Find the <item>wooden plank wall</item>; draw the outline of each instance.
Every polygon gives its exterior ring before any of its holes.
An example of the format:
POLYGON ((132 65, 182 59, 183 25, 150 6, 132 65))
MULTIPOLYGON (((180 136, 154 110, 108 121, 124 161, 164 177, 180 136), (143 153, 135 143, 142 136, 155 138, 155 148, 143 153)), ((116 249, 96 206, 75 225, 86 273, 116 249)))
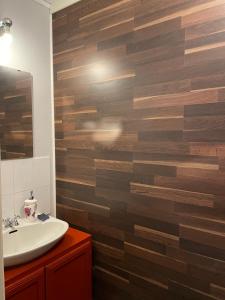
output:
POLYGON ((53 15, 54 43, 55 121, 56 135, 57 199, 57 214, 72 225, 92 233, 94 240, 94 252, 95 300, 130 299, 134 300, 197 299, 202 300, 225 299, 225 0, 84 0, 53 15))
POLYGON ((29 158, 33 156, 33 143, 32 108, 32 97, 33 79, 30 73, 19 71, 6 67, 0 66, 0 135, 1 155, 1 159, 29 158))

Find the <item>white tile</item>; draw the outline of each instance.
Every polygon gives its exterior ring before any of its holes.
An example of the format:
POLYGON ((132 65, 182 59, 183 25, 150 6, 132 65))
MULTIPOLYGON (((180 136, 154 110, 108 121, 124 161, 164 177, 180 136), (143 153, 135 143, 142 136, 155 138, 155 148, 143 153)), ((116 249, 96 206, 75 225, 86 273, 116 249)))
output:
POLYGON ((8 195, 13 193, 14 191, 13 173, 13 161, 2 161, 1 164, 1 195, 8 195))
POLYGON ((19 192, 14 194, 14 200, 15 214, 22 216, 20 217, 25 217, 23 207, 24 209, 24 201, 29 198, 30 192, 30 190, 26 190, 28 191, 19 192))
POLYGON ((13 194, 8 194, 10 195, 3 195, 2 198, 2 218, 13 217, 15 213, 14 208, 13 194))
POLYGON ((38 207, 37 209, 39 213, 50 213, 50 186, 46 186, 42 187, 38 187, 34 189, 34 198, 38 200, 38 207))
POLYGON ((39 157, 33 159, 33 186, 37 188, 38 187, 46 186, 50 185, 50 161, 49 157, 39 157))
POLYGON ((33 189, 32 180, 32 160, 34 159, 22 159, 20 160, 15 160, 14 163, 14 192, 20 192, 33 189))

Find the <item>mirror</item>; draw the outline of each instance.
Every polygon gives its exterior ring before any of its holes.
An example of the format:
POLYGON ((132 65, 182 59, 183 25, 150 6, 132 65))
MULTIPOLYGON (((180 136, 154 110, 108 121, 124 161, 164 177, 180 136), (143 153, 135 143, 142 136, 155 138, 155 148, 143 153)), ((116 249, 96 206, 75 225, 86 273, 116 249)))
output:
POLYGON ((28 158, 33 156, 33 137, 32 114, 32 95, 33 79, 30 73, 25 72, 2 66, 0 66, 0 137, 1 159, 9 159, 28 158))

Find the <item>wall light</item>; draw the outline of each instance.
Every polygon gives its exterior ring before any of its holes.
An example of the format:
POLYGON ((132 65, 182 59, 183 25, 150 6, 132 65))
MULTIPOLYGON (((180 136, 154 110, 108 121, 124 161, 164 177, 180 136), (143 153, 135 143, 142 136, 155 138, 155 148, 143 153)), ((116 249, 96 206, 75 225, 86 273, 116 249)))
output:
POLYGON ((0 63, 1 65, 5 65, 10 62, 11 56, 11 52, 12 36, 10 32, 10 29, 12 25, 12 20, 9 18, 5 18, 1 20, 0 21, 0 63))

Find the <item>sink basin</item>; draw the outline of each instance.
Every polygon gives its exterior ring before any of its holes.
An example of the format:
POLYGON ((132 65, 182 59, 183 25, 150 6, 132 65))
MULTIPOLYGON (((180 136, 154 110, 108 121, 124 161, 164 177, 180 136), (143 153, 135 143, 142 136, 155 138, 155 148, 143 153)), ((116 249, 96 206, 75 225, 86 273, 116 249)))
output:
POLYGON ((24 220, 20 220, 20 225, 15 228, 16 232, 12 232, 12 229, 8 229, 3 231, 3 247, 4 263, 5 267, 13 266, 27 262, 45 253, 57 243, 65 234, 69 227, 67 223, 56 218, 50 217, 51 218, 44 222, 38 221, 34 223, 28 223, 24 220))

